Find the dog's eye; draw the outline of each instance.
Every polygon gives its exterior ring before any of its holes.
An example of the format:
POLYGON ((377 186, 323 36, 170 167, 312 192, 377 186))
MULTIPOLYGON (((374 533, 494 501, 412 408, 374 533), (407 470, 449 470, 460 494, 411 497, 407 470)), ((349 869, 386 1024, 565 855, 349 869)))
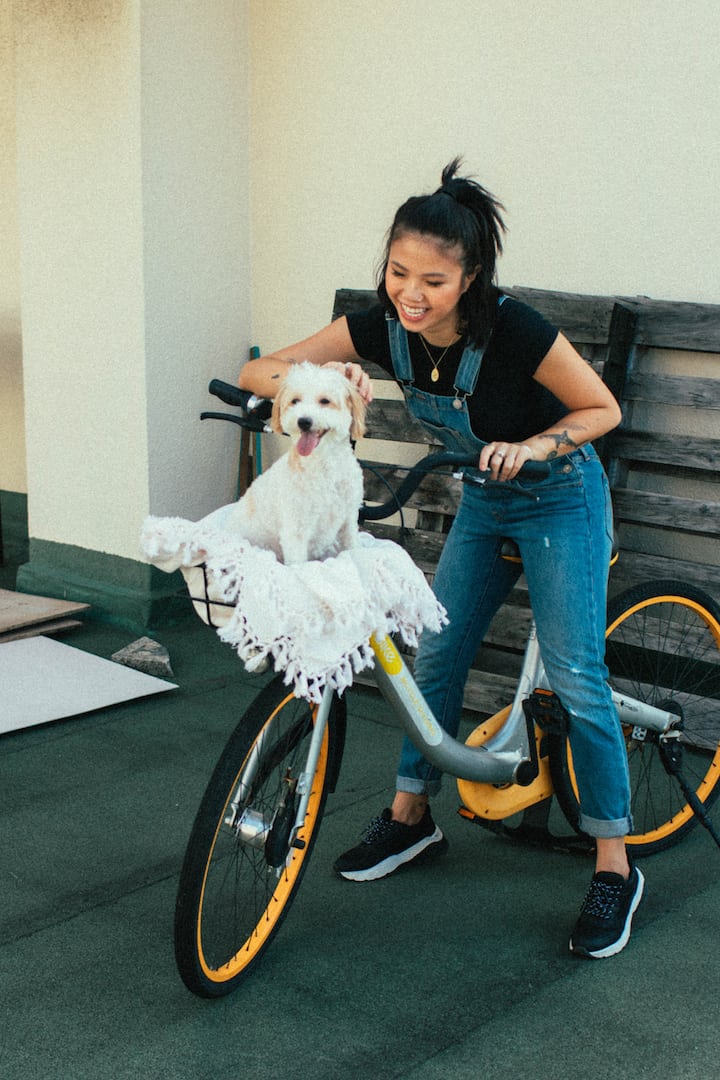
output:
POLYGON ((297 396, 292 399, 290 404, 294 406, 300 403, 301 402, 301 398, 297 396))
POLYGON ((327 397, 323 397, 319 399, 319 404, 325 406, 331 404, 331 400, 327 397))

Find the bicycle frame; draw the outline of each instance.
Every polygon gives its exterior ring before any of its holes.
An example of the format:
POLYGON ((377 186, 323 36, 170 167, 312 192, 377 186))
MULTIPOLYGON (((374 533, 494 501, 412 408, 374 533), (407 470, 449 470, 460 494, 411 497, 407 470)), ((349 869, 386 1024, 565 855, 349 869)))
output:
MULTIPOLYGON (((522 667, 510 713, 499 731, 481 746, 469 746, 450 736, 439 724, 431 712, 401 655, 390 637, 378 639, 373 636, 370 641, 376 660, 372 674, 376 684, 411 739, 428 761, 451 776, 471 782, 497 784, 519 783, 521 767, 531 762, 527 722, 522 703, 535 689, 550 689, 541 657, 534 622, 531 622, 522 667)), ((334 690, 326 688, 317 712, 314 731, 305 768, 298 784, 299 802, 292 834, 293 841, 303 824, 334 690)), ((622 725, 665 733, 677 723, 677 715, 613 691, 612 697, 622 725)))
MULTIPOLYGON (((521 765, 530 761, 527 725, 522 702, 536 689, 550 689, 541 657, 534 622, 531 622, 522 667, 510 713, 499 731, 482 746, 471 747, 454 739, 443 730, 432 715, 406 665, 390 638, 379 641, 373 638, 371 642, 377 661, 374 673, 375 680, 383 695, 394 708, 408 735, 428 760, 443 771, 455 777, 471 781, 497 784, 518 783, 518 772, 521 765)), ((677 715, 613 691, 612 697, 622 724, 664 733, 677 723, 677 715)))

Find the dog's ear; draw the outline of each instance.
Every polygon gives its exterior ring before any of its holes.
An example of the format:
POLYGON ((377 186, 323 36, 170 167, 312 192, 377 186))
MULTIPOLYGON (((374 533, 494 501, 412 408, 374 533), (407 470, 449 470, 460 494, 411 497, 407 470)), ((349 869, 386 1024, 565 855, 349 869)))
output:
POLYGON ((366 429, 365 424, 366 404, 357 388, 353 385, 349 383, 349 404, 351 419, 350 437, 352 441, 356 441, 364 436, 366 429))
POLYGON ((285 382, 283 382, 273 402, 270 420, 270 426, 273 432, 279 434, 283 434, 281 419, 282 412, 285 406, 287 395, 287 391, 285 386, 285 382))

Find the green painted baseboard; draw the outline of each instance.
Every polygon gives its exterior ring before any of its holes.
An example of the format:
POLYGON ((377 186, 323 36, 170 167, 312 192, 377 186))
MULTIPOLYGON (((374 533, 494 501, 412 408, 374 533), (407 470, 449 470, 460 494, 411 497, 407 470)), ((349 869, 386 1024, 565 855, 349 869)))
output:
POLYGON ((116 624, 139 633, 180 621, 185 618, 194 617, 180 573, 167 574, 142 562, 63 544, 31 538, 29 542, 29 560, 17 568, 17 591, 91 604, 88 618, 116 624))

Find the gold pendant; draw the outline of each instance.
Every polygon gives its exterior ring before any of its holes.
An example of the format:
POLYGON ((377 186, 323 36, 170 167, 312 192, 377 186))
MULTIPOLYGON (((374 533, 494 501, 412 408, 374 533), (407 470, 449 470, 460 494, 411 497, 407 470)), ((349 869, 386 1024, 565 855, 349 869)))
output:
POLYGON ((431 373, 431 381, 434 383, 438 381, 439 379, 439 373, 437 369, 438 368, 433 368, 433 369, 431 373))

